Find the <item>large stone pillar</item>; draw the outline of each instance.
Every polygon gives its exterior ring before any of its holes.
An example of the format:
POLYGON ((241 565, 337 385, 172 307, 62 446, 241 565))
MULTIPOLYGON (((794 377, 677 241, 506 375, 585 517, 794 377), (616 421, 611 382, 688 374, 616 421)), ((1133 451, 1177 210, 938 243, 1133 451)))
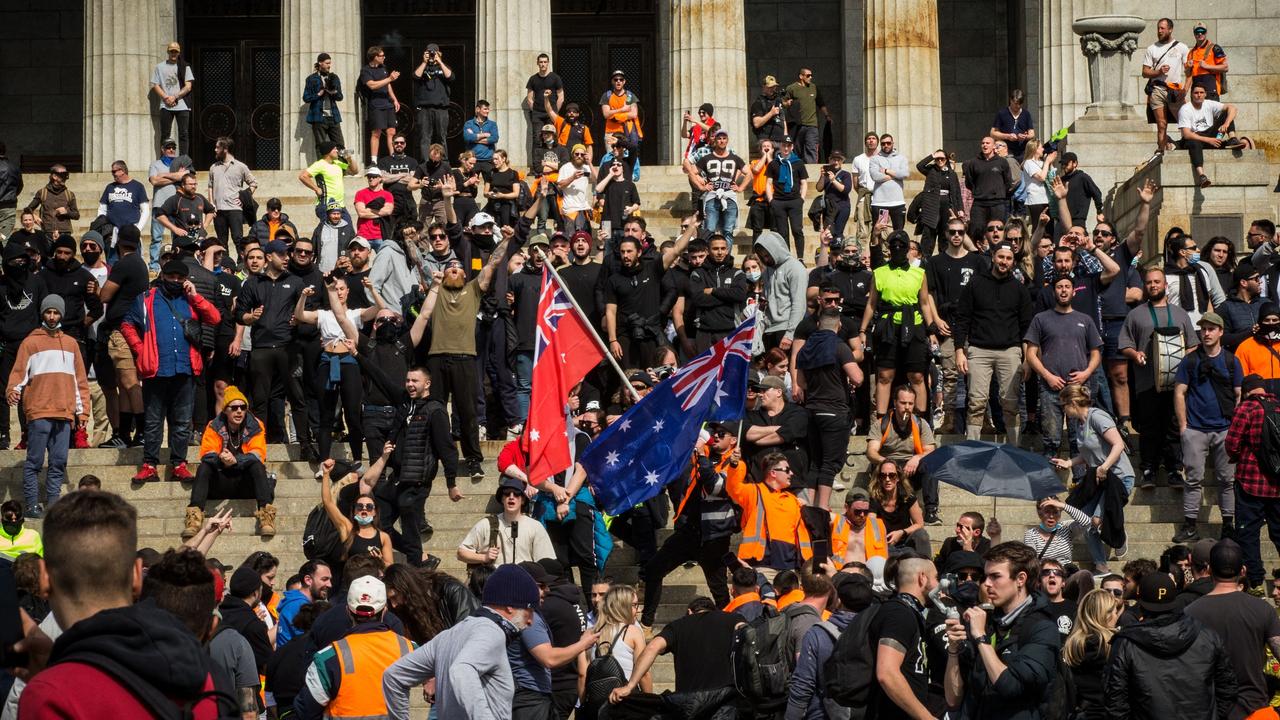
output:
MULTIPOLYGON (((865 105, 865 127, 880 134, 888 133, 894 136, 898 150, 912 164, 928 153, 943 146, 937 4, 936 0, 865 0, 864 11, 865 105)), ((860 150, 860 142, 848 150, 855 155, 860 150)))
POLYGON ((1040 57, 1040 98, 1030 98, 1030 105, 1041 107, 1040 116, 1036 117, 1037 136, 1043 140, 1058 130, 1071 124, 1083 113, 1091 100, 1087 62, 1081 53, 1078 39, 1072 30, 1072 23, 1079 16, 1106 14, 1111 3, 1107 0, 1041 0, 1040 13, 1041 40, 1040 57))
POLYGON ((155 65, 165 58, 165 44, 172 39, 162 32, 157 4, 151 0, 84 0, 84 12, 83 169, 89 172, 107 171, 114 160, 123 159, 135 176, 143 174, 159 152, 154 114, 159 102, 150 91, 150 79, 155 65))
MULTIPOLYGON (((527 121, 523 108, 528 77, 537 71, 536 58, 539 53, 552 54, 550 0, 476 0, 476 98, 489 100, 491 108, 490 118, 498 122, 499 148, 507 150, 514 166, 521 167, 526 163, 527 121)), ((464 108, 464 114, 470 119, 472 108, 464 108)))
POLYGON ((333 71, 341 80, 344 99, 338 103, 346 146, 359 157, 364 157, 367 140, 363 138, 363 126, 357 101, 357 80, 365 60, 361 45, 360 0, 282 0, 281 4, 280 165, 281 170, 296 170, 308 166, 315 158, 311 128, 306 122, 308 105, 302 102, 305 78, 313 72, 317 55, 323 51, 333 58, 333 71), (333 18, 343 18, 344 22, 335 22, 333 18))
POLYGON ((653 109, 664 108, 656 123, 663 139, 660 154, 666 163, 679 164, 686 141, 680 137, 683 113, 696 110, 702 103, 712 103, 716 120, 729 132, 731 147, 745 158, 751 149, 753 135, 749 132, 744 11, 742 0, 705 0, 698 2, 683 0, 659 0, 660 47, 666 50, 659 55, 659 77, 671 79, 669 83, 659 83, 663 96, 655 107, 651 105, 649 117, 654 117, 653 109))

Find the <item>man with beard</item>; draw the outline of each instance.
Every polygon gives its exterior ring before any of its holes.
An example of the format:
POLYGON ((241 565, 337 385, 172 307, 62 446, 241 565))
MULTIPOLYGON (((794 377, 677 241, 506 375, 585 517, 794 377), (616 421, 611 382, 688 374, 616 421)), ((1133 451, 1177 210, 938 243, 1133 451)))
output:
POLYGON ((364 288, 363 282, 368 276, 371 269, 371 244, 367 239, 353 235, 346 243, 346 252, 338 257, 334 271, 346 279, 350 292, 347 303, 348 309, 364 309, 373 305, 364 288))
POLYGON ((773 142, 780 142, 787 131, 784 110, 792 103, 791 99, 783 97, 778 93, 778 83, 773 74, 763 77, 760 94, 753 102, 750 109, 752 127, 757 141, 767 139, 773 142))
POLYGON ((190 279, 188 266, 179 260, 170 260, 162 269, 162 282, 135 299, 121 326, 121 332, 137 360, 138 375, 143 379, 145 414, 143 465, 131 480, 139 483, 158 479, 157 466, 165 421, 169 423, 170 480, 189 481, 195 477, 187 468, 186 455, 191 432, 194 397, 194 377, 203 372, 203 359, 199 346, 189 342, 186 336, 188 324, 215 325, 221 320, 218 310, 207 300, 199 295, 190 279))
POLYGON ((65 184, 70 175, 66 167, 60 164, 51 166, 48 184, 34 193, 33 197, 25 209, 36 212, 40 227, 49 234, 66 233, 72 232, 72 221, 81 219, 75 195, 65 184))
POLYGON ((453 248, 445 225, 438 222, 432 222, 426 229, 427 241, 429 250, 425 253, 420 253, 423 269, 429 276, 433 276, 444 271, 445 267, 452 262, 461 262, 453 248))
MULTIPOLYGON (((690 243, 686 251, 663 277, 661 284, 661 301, 659 312, 664 319, 670 317, 682 358, 691 358, 693 347, 691 338, 693 331, 692 305, 684 297, 691 272, 702 267, 708 257, 708 248, 705 240, 696 237, 690 243)), ((670 241, 666 241, 661 244, 665 247, 675 244, 670 241)), ((661 362, 650 362, 650 366, 661 364, 661 362)))
POLYGON ((51 256, 42 273, 47 291, 63 298, 66 307, 61 319, 61 330, 80 344, 82 355, 87 358, 85 342, 88 328, 103 314, 103 306, 97 291, 97 283, 93 274, 75 259, 75 243, 72 237, 63 235, 54 243, 51 256))
MULTIPOLYGON (((568 264, 557 268, 565 288, 575 300, 589 323, 599 332, 603 330, 603 317, 605 305, 603 286, 601 282, 602 264, 596 260, 591 235, 585 231, 577 231, 570 240, 568 264)), ((584 403, 602 400, 610 383, 611 370, 607 368, 607 362, 603 362, 584 378, 580 396, 584 403)), ((553 236, 553 248, 556 241, 553 236)), ((600 235, 603 241, 603 230, 600 235)))
POLYGON ((682 226, 687 226, 673 246, 663 251, 661 255, 642 253, 640 241, 634 237, 637 227, 642 234, 643 227, 629 221, 623 231, 629 233, 616 244, 618 270, 605 277, 605 327, 609 350, 625 367, 649 367, 656 349, 668 346, 660 323, 661 279, 695 236, 698 223, 687 217, 682 226))
POLYGON ((692 339, 692 356, 701 353, 732 332, 737 325, 737 317, 745 302, 750 290, 749 285, 740 269, 736 268, 726 236, 721 234, 713 234, 708 241, 708 256, 701 266, 690 271, 686 286, 684 301, 692 307, 694 331, 692 339))
POLYGON ((344 216, 340 206, 333 205, 326 210, 324 221, 317 225, 311 236, 313 247, 318 248, 318 256, 315 261, 322 272, 328 272, 338 265, 344 255, 343 250, 356 235, 355 228, 344 216))
POLYGON ((421 342, 438 295, 442 273, 434 273, 434 280, 425 300, 411 326, 407 326, 403 316, 391 309, 381 309, 372 321, 372 331, 368 336, 361 334, 358 339, 356 360, 360 366, 364 385, 362 421, 369 458, 377 458, 382 451, 383 443, 395 433, 394 419, 396 407, 403 399, 404 383, 399 379, 405 377, 412 365, 414 350, 421 342))
MULTIPOLYGON (((381 246, 384 236, 384 229, 389 230, 387 220, 394 212, 394 196, 382 186, 382 172, 377 166, 368 168, 365 172, 367 187, 357 192, 355 196, 355 207, 358 221, 357 230, 358 234, 381 246)), ((324 268, 325 273, 331 268, 324 268)))
POLYGON ((444 146, 435 143, 427 149, 425 161, 418 166, 411 181, 408 186, 410 190, 421 189, 421 201, 417 216, 426 222, 432 219, 438 222, 444 222, 444 198, 442 181, 451 175, 451 168, 446 158, 444 146))
POLYGON ((1241 365, 1244 375, 1257 374, 1264 380, 1264 386, 1269 394, 1280 396, 1280 354, 1280 314, 1280 306, 1273 299, 1263 304, 1258 313, 1258 320, 1253 329, 1253 334, 1239 344, 1235 350, 1235 354, 1241 365))
POLYGON ((232 349, 236 334, 235 307, 243 284, 233 271, 235 266, 226 266, 227 248, 215 237, 205 239, 193 259, 204 270, 212 274, 216 285, 216 298, 208 297, 219 309, 222 319, 214 331, 211 357, 205 376, 208 381, 205 400, 209 415, 215 415, 222 410, 225 389, 234 382, 239 348, 232 349))
POLYGON ((215 208, 203 195, 197 193, 198 179, 193 171, 184 176, 175 194, 169 197, 157 211, 156 216, 157 221, 171 232, 174 238, 185 237, 193 233, 205 235, 208 224, 215 220, 215 208))
POLYGON ((208 187, 211 199, 217 211, 215 227, 219 239, 226 243, 228 236, 238 249, 242 242, 245 222, 241 194, 243 188, 252 193, 257 190, 257 182, 247 165, 232 155, 233 140, 228 137, 219 137, 215 144, 215 160, 210 167, 208 187))
POLYGON ((867 439, 866 452, 869 461, 874 467, 886 461, 892 461, 900 468, 905 478, 920 489, 924 506, 926 523, 936 518, 939 501, 938 479, 926 476, 922 482, 916 476, 920 461, 936 448, 935 436, 928 424, 915 414, 916 396, 909 385, 899 385, 895 391, 892 412, 881 417, 873 424, 867 439))
MULTIPOLYGON (((6 382, 14 365, 21 342, 29 333, 40 325, 40 306, 45 296, 49 293, 42 274, 32 271, 26 245, 11 242, 5 245, 0 258, 3 262, 3 274, 0 278, 0 336, 4 348, 0 353, 0 381, 6 382)), ((9 413, 5 412, 0 415, 0 445, 7 448, 9 441, 9 413)), ((25 437, 25 420, 20 413, 19 417, 25 437)), ((20 442, 19 450, 26 446, 20 442)))
POLYGON ((1141 463, 1140 488, 1149 489, 1156 487, 1156 465, 1163 461, 1169 486, 1181 486, 1181 453, 1174 412, 1174 374, 1177 362, 1199 346, 1198 334, 1186 310, 1168 302, 1165 270, 1151 266, 1143 273, 1147 301, 1133 309, 1127 316, 1118 341, 1119 350, 1133 363, 1132 384, 1135 392, 1132 404, 1139 436, 1141 463))
POLYGON ((392 216, 395 226, 417 218, 417 209, 412 194, 413 185, 420 165, 416 159, 406 154, 407 142, 405 136, 397 136, 392 143, 392 153, 379 159, 377 166, 382 172, 383 188, 390 192, 394 201, 394 209, 392 216))

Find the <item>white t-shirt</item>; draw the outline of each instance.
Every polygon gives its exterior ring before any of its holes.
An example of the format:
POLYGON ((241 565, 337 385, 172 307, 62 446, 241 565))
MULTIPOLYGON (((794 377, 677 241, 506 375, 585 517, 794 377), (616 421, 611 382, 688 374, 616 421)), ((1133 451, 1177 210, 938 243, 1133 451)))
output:
POLYGON ((1170 48, 1169 44, 1153 44, 1147 48, 1143 60, 1143 66, 1157 69, 1163 65, 1169 65, 1169 70, 1167 74, 1160 75, 1153 79, 1181 87, 1185 81, 1185 62, 1189 52, 1188 46, 1172 38, 1171 42, 1176 46, 1170 48))
POLYGON ((1223 103, 1213 100, 1205 99, 1198 110, 1191 102, 1187 102, 1178 111, 1178 128, 1190 128, 1196 134, 1201 134, 1216 126, 1214 122, 1215 116, 1223 111, 1224 107, 1223 103))
MULTIPOLYGON (((584 164, 581 169, 585 174, 571 182, 568 186, 562 189, 563 200, 562 205, 562 210, 567 211, 579 212, 591 210, 592 200, 590 172, 590 165, 584 164)), ((559 178, 569 177, 580 170, 571 162, 563 165, 559 170, 559 178)))
MULTIPOLYGON (((545 528, 540 522, 526 515, 521 515, 517 520, 519 527, 517 538, 513 543, 511 525, 501 512, 497 517, 499 521, 497 540, 499 555, 496 564, 517 563, 555 557, 555 552, 545 528)), ((487 516, 479 520, 467 534, 459 547, 478 553, 484 553, 489 549, 490 521, 487 516)))
POLYGON ((850 161, 856 170, 858 178, 858 184, 868 191, 874 190, 874 180, 871 176, 869 166, 871 158, 864 153, 860 153, 850 161))
MULTIPOLYGON (((326 346, 343 341, 346 337, 332 310, 324 309, 317 311, 317 327, 319 331, 322 346, 326 346)), ((346 313, 348 318, 358 331, 362 326, 361 309, 348 309, 346 313)))
POLYGON ((1028 159, 1023 164, 1023 179, 1026 183, 1027 193, 1026 205, 1044 205, 1048 203, 1048 199, 1044 181, 1037 180, 1033 177, 1043 169, 1043 165, 1039 160, 1028 159))

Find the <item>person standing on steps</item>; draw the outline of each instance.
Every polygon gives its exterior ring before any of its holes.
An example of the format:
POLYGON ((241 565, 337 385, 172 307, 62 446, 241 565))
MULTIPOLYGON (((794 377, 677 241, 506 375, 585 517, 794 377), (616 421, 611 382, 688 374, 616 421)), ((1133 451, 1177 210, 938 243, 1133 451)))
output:
POLYGON ((1175 380, 1174 403, 1185 471, 1183 499, 1184 526, 1172 537, 1175 543, 1190 543, 1200 538, 1197 529, 1206 459, 1212 459, 1215 479, 1220 486, 1219 501, 1222 517, 1222 538, 1230 537, 1234 532, 1234 465, 1227 454, 1225 443, 1232 416, 1241 397, 1241 386, 1245 373, 1239 360, 1222 346, 1225 322, 1216 312, 1206 312, 1199 321, 1201 346, 1179 363, 1175 380))

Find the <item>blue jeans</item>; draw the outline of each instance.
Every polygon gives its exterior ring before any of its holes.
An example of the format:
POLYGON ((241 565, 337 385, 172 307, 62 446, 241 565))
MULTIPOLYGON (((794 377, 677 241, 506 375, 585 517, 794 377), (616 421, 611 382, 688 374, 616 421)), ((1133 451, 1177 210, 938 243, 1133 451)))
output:
POLYGON ((149 267, 152 271, 159 272, 160 268, 159 260, 164 239, 165 227, 154 218, 151 222, 151 233, 152 239, 149 250, 149 267))
POLYGON ((192 417, 194 409, 194 386, 193 377, 189 375, 177 375, 168 377, 154 377, 143 380, 142 385, 145 418, 144 433, 144 463, 157 466, 166 420, 168 424, 170 465, 186 461, 187 449, 192 430, 192 417))
POLYGON ((515 379, 517 408, 519 422, 527 421, 531 392, 531 384, 534 360, 532 352, 518 352, 515 356, 515 379))
POLYGON ((706 224, 705 228, 708 233, 720 233, 731 240, 736 227, 738 212, 737 202, 733 200, 726 202, 723 208, 717 198, 712 197, 704 201, 703 210, 706 224))
MULTIPOLYGON (((1039 390, 1039 417, 1041 425, 1043 455, 1050 457, 1056 455, 1062 440, 1063 413, 1059 393, 1050 389, 1042 379, 1037 377, 1039 390)), ((1070 423, 1068 431, 1073 456, 1077 448, 1076 428, 1074 423, 1070 423)), ((1098 398, 1098 377, 1095 373, 1086 384, 1093 397, 1098 398)), ((1104 379, 1102 386, 1107 387, 1104 379)), ((1096 401, 1094 406, 1101 406, 1096 401)))
MULTIPOLYGON (((1107 563, 1107 551, 1100 534, 1100 527, 1090 525, 1083 534, 1094 565, 1107 563)), ((1105 504, 1104 495, 1100 493, 1091 501, 1079 509, 1092 518, 1102 518, 1105 504)), ((1133 476, 1117 477, 1116 473, 1110 473, 1107 478, 1107 482, 1113 482, 1118 480, 1123 483, 1127 495, 1131 495, 1135 480, 1133 476)))
POLYGON ((23 469, 23 488, 25 509, 35 508, 39 501, 39 471, 45 460, 46 450, 48 455, 48 468, 46 478, 47 505, 51 505, 58 499, 64 479, 71 434, 71 422, 67 420, 37 419, 28 422, 27 433, 28 450, 23 469))

